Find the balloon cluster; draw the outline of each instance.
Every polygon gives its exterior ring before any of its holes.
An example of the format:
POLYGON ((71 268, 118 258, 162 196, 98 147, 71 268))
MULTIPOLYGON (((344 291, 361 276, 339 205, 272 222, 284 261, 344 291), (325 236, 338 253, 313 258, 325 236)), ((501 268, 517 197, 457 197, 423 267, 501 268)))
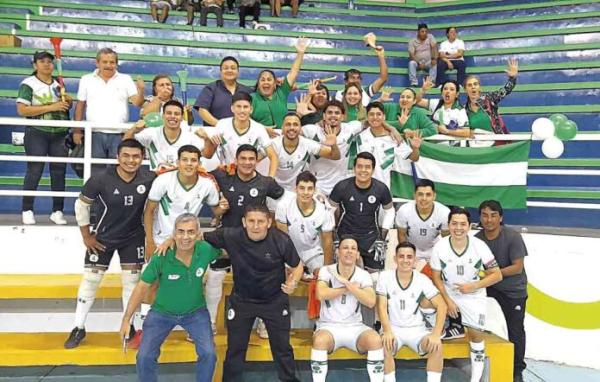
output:
POLYGON ((567 141, 573 139, 577 134, 577 124, 569 119, 563 114, 554 114, 547 118, 539 118, 534 121, 532 125, 532 129, 533 137, 540 140, 543 140, 542 149, 543 154, 548 158, 553 159, 560 157, 564 151, 564 146, 563 141, 567 141))

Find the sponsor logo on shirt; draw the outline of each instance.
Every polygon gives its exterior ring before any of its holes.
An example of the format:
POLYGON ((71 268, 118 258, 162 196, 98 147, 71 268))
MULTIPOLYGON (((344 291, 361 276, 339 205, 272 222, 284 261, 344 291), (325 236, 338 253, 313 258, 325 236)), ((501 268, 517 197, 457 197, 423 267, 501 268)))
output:
POLYGON ((178 280, 180 277, 180 275, 176 274, 169 274, 168 276, 168 280, 178 280))

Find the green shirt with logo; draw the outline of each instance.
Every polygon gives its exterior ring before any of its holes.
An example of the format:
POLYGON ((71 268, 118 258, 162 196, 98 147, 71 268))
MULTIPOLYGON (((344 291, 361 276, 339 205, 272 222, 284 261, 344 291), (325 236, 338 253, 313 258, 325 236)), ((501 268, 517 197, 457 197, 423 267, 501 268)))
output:
POLYGON ((154 255, 141 276, 141 281, 151 284, 158 280, 159 284, 155 300, 151 308, 162 314, 178 315, 188 314, 206 306, 203 288, 203 277, 208 268, 210 263, 219 257, 220 251, 204 241, 198 241, 195 245, 189 268, 175 257, 175 249, 169 249, 165 256, 154 255))
MULTIPOLYGON (((18 94, 16 102, 24 104, 28 106, 41 106, 55 103, 61 100, 60 95, 60 87, 57 81, 53 78, 52 83, 48 84, 40 80, 37 76, 33 75, 23 80, 19 88, 18 94)), ((69 120, 69 116, 68 112, 60 111, 53 111, 33 117, 27 117, 30 119, 55 120, 69 120)), ((65 134, 69 129, 65 127, 54 127, 34 126, 35 129, 46 132, 60 134, 65 134)))
POLYGON ((266 126, 276 126, 276 128, 281 129, 282 128, 283 120, 288 111, 287 104, 288 96, 291 91, 291 87, 287 80, 286 76, 283 82, 280 86, 277 86, 275 91, 271 98, 263 96, 257 91, 251 94, 252 100, 252 107, 253 109, 251 118, 256 121, 266 126))

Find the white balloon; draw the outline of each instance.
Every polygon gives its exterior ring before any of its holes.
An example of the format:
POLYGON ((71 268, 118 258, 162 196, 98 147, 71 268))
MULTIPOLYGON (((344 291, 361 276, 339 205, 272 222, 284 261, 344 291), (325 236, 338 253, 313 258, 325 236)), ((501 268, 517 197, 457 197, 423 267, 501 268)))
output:
POLYGON ((533 122, 532 127, 532 132, 534 137, 540 140, 544 140, 548 138, 553 137, 555 132, 555 128, 554 124, 550 119, 546 118, 538 118, 533 122))
POLYGON ((564 151, 564 146, 563 142, 559 139, 555 137, 551 137, 543 141, 542 147, 542 151, 545 156, 550 159, 555 159, 561 156, 564 151))

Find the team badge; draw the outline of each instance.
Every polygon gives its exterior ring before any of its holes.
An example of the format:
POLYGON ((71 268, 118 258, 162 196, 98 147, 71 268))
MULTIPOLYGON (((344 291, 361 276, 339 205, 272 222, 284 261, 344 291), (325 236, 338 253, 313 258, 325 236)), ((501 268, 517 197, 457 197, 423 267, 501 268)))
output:
POLYGON ((369 195, 368 199, 367 199, 370 204, 374 204, 376 201, 376 197, 373 195, 369 195))
POLYGON ((251 197, 257 197, 258 195, 258 190, 255 188, 251 188, 253 189, 250 189, 249 193, 251 197))
POLYGON ((233 320, 235 316, 235 312, 233 308, 230 308, 227 313, 227 319, 229 320, 233 320))
POLYGON ((202 277, 202 276, 204 273, 204 269, 200 267, 200 268, 197 269, 196 273, 196 277, 202 277))
POLYGON ((136 189, 138 193, 139 194, 143 194, 146 190, 146 186, 144 185, 138 185, 137 189, 136 189))
POLYGON ((288 316, 289 313, 287 309, 283 309, 282 314, 283 317, 288 316))
POLYGON ((94 263, 98 261, 99 258, 98 255, 94 254, 91 254, 89 257, 90 262, 94 262, 94 263))

